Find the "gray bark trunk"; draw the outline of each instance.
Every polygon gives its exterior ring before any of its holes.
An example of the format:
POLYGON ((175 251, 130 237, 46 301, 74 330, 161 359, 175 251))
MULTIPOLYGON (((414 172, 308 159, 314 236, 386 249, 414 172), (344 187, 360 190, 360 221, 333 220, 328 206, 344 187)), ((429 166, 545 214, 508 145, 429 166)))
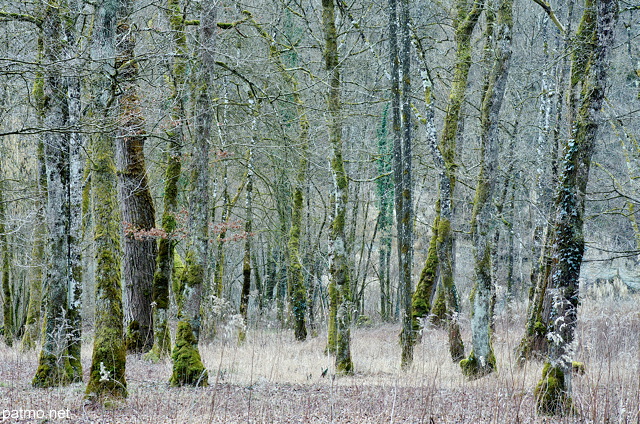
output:
POLYGON ((618 0, 586 0, 584 13, 576 35, 576 46, 572 56, 572 62, 569 107, 571 122, 571 137, 564 142, 562 167, 555 199, 556 212, 555 225, 555 244, 551 277, 552 313, 553 319, 547 337, 550 341, 548 360, 535 393, 538 412, 546 414, 568 413, 573 409, 571 398, 572 386, 571 378, 578 305, 579 301, 578 280, 585 246, 583 233, 586 192, 592 155, 595 149, 600 118, 600 110, 603 104, 609 51, 613 43, 618 7, 618 0))

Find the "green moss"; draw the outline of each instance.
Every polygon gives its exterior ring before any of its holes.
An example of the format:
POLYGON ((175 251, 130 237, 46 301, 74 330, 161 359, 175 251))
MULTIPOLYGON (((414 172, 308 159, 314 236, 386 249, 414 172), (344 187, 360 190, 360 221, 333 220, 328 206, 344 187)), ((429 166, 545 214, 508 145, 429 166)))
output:
POLYGON ((172 353, 173 365, 173 372, 170 381, 171 386, 182 386, 187 385, 204 387, 208 386, 208 374, 203 364, 197 347, 197 343, 191 325, 186 321, 179 321, 176 336, 176 344, 172 353))
POLYGON ((373 325, 373 321, 370 316, 366 315, 359 315, 356 321, 356 326, 359 327, 370 327, 373 325))
POLYGON ((73 371, 67 359, 65 358, 59 358, 55 355, 46 353, 43 350, 40 355, 38 368, 32 382, 33 387, 40 388, 56 387, 69 384, 72 382, 71 376, 73 371))
POLYGON ((337 313, 338 297, 338 291, 334 282, 330 282, 328 287, 329 297, 330 302, 329 309, 328 328, 326 352, 328 353, 335 354, 337 350, 337 326, 336 317, 337 313))
MULTIPOLYGON (((291 221, 288 244, 289 252, 289 265, 288 269, 289 285, 289 294, 294 321, 295 335, 296 340, 301 341, 305 340, 307 336, 307 331, 305 321, 307 306, 307 295, 303 277, 299 251, 300 245, 300 235, 303 206, 303 193, 301 188, 305 182, 299 182, 293 194, 291 221)), ((305 161, 303 171, 306 171, 306 163, 305 161)))
POLYGON ((140 348, 143 343, 139 321, 134 320, 129 323, 127 329, 125 339, 125 347, 128 352, 138 352, 140 348))
POLYGON ((534 394, 536 401, 537 413, 544 415, 565 415, 573 410, 572 401, 566 392, 565 379, 562 370, 558 367, 553 367, 550 363, 546 363, 542 373, 542 378, 535 388, 534 394))
POLYGON ((185 265, 180 256, 177 252, 174 252, 174 261, 172 273, 173 290, 179 309, 183 301, 182 295, 183 289, 183 283, 184 283, 182 275, 185 269, 185 265))
POLYGON ((546 336, 548 329, 546 325, 540 321, 536 321, 534 324, 533 329, 533 334, 535 335, 542 336, 546 336))
POLYGON ((126 361, 126 352, 124 343, 122 340, 121 330, 114 328, 109 329, 102 329, 95 339, 89 381, 86 390, 87 397, 91 398, 93 397, 102 402, 111 399, 126 398, 128 394, 127 392, 125 375, 126 361))
POLYGON ((443 243, 445 240, 445 238, 449 237, 451 230, 451 224, 449 220, 448 219, 440 218, 438 221, 437 231, 438 237, 437 241, 439 242, 437 243, 443 243))
POLYGON ((203 266, 199 264, 196 258, 196 254, 194 250, 189 250, 186 255, 185 262, 181 278, 183 287, 194 287, 203 283, 204 271, 203 266))
POLYGON ((477 379, 489 374, 496 370, 496 359, 492 350, 483 365, 476 357, 474 351, 471 351, 469 357, 460 361, 459 364, 461 368, 463 375, 471 379, 477 379))
POLYGON ((432 323, 436 326, 443 328, 445 324, 446 320, 446 300, 445 291, 441 285, 439 285, 436 291, 435 299, 432 306, 431 311, 432 323))
POLYGON ((44 86, 44 78, 43 74, 39 70, 36 75, 32 90, 32 94, 34 98, 36 111, 40 117, 44 117, 44 111, 46 110, 48 97, 45 95, 44 86))
POLYGON ((575 374, 580 375, 584 375, 586 370, 585 368, 585 364, 581 362, 576 361, 572 361, 572 372, 575 374))
MULTIPOLYGON (((412 298, 412 326, 414 331, 420 331, 420 319, 426 318, 431 312, 432 295, 436 281, 438 264, 437 249, 437 233, 434 233, 431 238, 427 258, 424 266, 421 272, 420 278, 412 298)), ((437 228, 439 219, 437 216, 433 228, 437 228)))

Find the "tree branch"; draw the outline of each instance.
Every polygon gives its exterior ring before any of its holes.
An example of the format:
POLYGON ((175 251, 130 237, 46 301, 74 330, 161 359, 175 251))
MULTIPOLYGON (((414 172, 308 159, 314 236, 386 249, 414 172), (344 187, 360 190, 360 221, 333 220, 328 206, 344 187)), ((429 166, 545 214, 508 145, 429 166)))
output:
POLYGON ((533 0, 536 4, 540 5, 554 23, 559 30, 563 36, 566 32, 566 30, 555 14, 551 7, 549 3, 543 0, 533 0))
POLYGON ((42 19, 37 18, 33 16, 25 14, 0 11, 0 20, 9 21, 13 20, 14 21, 19 21, 32 23, 40 27, 42 23, 42 19))

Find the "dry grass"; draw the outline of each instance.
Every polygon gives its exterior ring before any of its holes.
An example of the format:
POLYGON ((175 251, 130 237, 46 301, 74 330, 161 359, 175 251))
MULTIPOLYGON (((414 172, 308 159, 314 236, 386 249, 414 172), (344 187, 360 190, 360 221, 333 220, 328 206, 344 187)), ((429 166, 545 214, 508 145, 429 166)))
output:
MULTIPOLYGON (((352 377, 332 377, 332 359, 324 354, 324 337, 320 336, 301 343, 295 342, 290 331, 267 329, 250 329, 246 344, 216 343, 203 347, 202 353, 210 374, 211 387, 205 389, 171 388, 167 384, 171 371, 171 363, 150 364, 135 356, 128 357, 127 372, 130 395, 126 403, 108 408, 92 406, 83 402, 83 385, 47 390, 31 388, 29 384, 36 366, 36 353, 20 354, 16 349, 0 348, 0 408, 12 410, 69 410, 71 419, 50 422, 97 423, 465 423, 526 423, 531 422, 640 423, 640 318, 637 298, 620 301, 586 301, 582 309, 576 358, 586 364, 587 373, 574 379, 574 396, 579 416, 563 418, 536 417, 532 392, 541 371, 541 364, 533 363, 522 369, 513 366, 513 351, 522 333, 524 315, 522 307, 501 314, 496 323, 495 343, 499 373, 474 381, 467 381, 449 358, 445 333, 431 328, 424 332, 422 343, 416 349, 414 367, 408 372, 399 371, 398 326, 387 325, 353 331, 353 356, 357 373, 352 377), (320 375, 325 367, 329 369, 326 379, 320 375)), ((84 352, 85 370, 89 368, 90 345, 84 352)), ((462 336, 469 341, 469 333, 462 336)), ((39 420, 21 422, 44 422, 39 420)))

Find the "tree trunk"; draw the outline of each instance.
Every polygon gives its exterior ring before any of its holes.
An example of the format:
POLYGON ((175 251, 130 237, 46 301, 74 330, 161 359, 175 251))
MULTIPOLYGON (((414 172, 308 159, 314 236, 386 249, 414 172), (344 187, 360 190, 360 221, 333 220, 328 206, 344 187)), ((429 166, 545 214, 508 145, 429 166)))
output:
POLYGON ((423 327, 425 321, 432 312, 431 307, 436 290, 438 277, 437 273, 438 269, 437 246, 437 232, 439 213, 439 206, 436 206, 437 210, 428 250, 427 257, 414 293, 412 297, 412 327, 415 334, 419 334, 423 327))
POLYGON ((348 201, 348 182, 342 154, 342 122, 340 92, 340 73, 338 55, 338 35, 335 22, 335 7, 334 0, 322 0, 322 22, 325 39, 324 58, 329 81, 329 90, 327 101, 329 116, 329 139, 332 150, 331 167, 334 185, 332 196, 333 218, 329 233, 329 242, 328 249, 330 273, 330 289, 331 314, 330 321, 329 336, 328 345, 335 343, 336 369, 338 373, 349 374, 353 373, 353 363, 351 358, 350 341, 350 331, 352 310, 353 306, 351 300, 348 262, 346 244, 345 225, 346 209, 348 201), (335 339, 331 340, 332 334, 335 339))
POLYGON ((511 48, 513 21, 513 0, 500 0, 487 7, 487 44, 485 48, 488 56, 493 58, 493 63, 486 80, 481 110, 481 149, 480 168, 472 213, 471 230, 474 247, 474 284, 472 300, 472 350, 468 358, 460 362, 463 373, 470 378, 481 377, 494 371, 496 364, 491 338, 492 319, 495 290, 492 259, 494 247, 493 243, 497 235, 496 208, 498 169, 499 130, 499 115, 504 97, 511 56, 511 48), (497 10, 492 10, 495 4, 497 10))
MULTIPOLYGON (((400 343, 402 347, 401 360, 401 368, 407 368, 412 364, 414 347, 416 338, 413 330, 412 297, 413 231, 413 196, 412 167, 412 125, 411 102, 410 69, 410 53, 411 43, 409 21, 409 0, 401 0, 399 18, 400 24, 400 35, 399 40, 401 45, 400 60, 402 76, 401 101, 402 99, 401 111, 402 135, 394 135, 393 159, 395 195, 396 205, 396 224, 398 237, 399 293, 399 297, 403 318, 402 331, 400 335, 400 343)), ((394 5, 390 4, 390 20, 395 21, 394 5)), ((393 98, 397 101, 397 92, 393 98)), ((392 44, 392 53, 394 48, 392 44)))
MULTIPOLYGON (((6 219, 6 203, 4 194, 5 188, 4 173, 0 173, 0 190, 0 260, 3 300, 3 321, 4 339, 7 346, 12 347, 14 338, 14 313, 13 315, 14 299, 10 272, 9 241, 7 236, 6 219)), ((3 166, 0 166, 1 171, 3 166)))
POLYGON ((216 7, 215 3, 203 5, 199 34, 200 47, 199 51, 200 71, 197 82, 196 117, 196 127, 192 158, 192 167, 190 179, 189 213, 189 237, 184 271, 182 275, 183 305, 180 311, 175 346, 172 353, 173 371, 170 382, 172 386, 208 386, 208 374, 202 362, 198 347, 201 317, 200 312, 203 284, 208 281, 209 235, 209 144, 213 122, 210 92, 213 79, 216 7))
POLYGON ((239 342, 243 342, 246 337, 246 328, 248 325, 248 316, 251 287, 252 262, 251 259, 251 237, 253 221, 253 149, 255 142, 253 135, 255 131, 256 117, 254 116, 252 128, 252 142, 249 148, 247 166, 247 182, 246 187, 245 210, 246 212, 244 229, 245 233, 243 263, 243 278, 240 302, 240 313, 243 319, 245 326, 239 333, 238 338, 239 342))
POLYGON ((116 30, 115 25, 121 5, 118 0, 105 0, 99 7, 94 40, 94 59, 100 68, 96 71, 95 106, 95 117, 102 116, 107 117, 102 124, 106 129, 93 137, 91 149, 92 150, 91 197, 96 266, 95 277, 95 293, 96 311, 95 332, 91 367, 86 392, 88 396, 100 401, 112 398, 123 398, 127 396, 127 385, 125 376, 126 360, 126 351, 123 335, 123 315, 120 252, 119 216, 113 216, 118 210, 116 195, 117 185, 115 171, 115 134, 109 100, 113 95, 112 86, 115 52, 116 30))
POLYGON ((156 239, 150 232, 155 226, 155 210, 147 179, 144 152, 144 145, 146 137, 145 123, 138 91, 138 65, 134 50, 135 46, 134 30, 131 26, 130 15, 133 5, 132 0, 121 0, 118 21, 116 25, 116 72, 117 108, 116 161, 118 180, 118 195, 124 229, 123 246, 123 275, 125 287, 125 334, 127 350, 136 353, 146 352, 151 349, 154 340, 151 303, 152 299, 152 286, 156 263, 157 247, 156 239))
POLYGON ((73 91, 78 86, 70 87, 70 80, 64 76, 64 62, 70 55, 74 40, 70 38, 69 22, 75 22, 69 4, 65 3, 57 7, 48 4, 42 12, 44 78, 42 91, 35 92, 42 95, 44 126, 52 130, 44 133, 43 137, 45 166, 47 178, 47 193, 46 220, 48 231, 48 265, 45 279, 46 299, 45 335, 38 368, 32 384, 37 387, 50 387, 81 380, 82 374, 79 353, 80 339, 79 298, 80 288, 79 273, 79 207, 70 203, 77 200, 78 193, 71 191, 80 189, 78 181, 80 138, 72 129, 69 134, 59 130, 78 123, 78 107, 79 93, 73 91))
POLYGON ((573 411, 571 378, 577 311, 579 300, 578 281, 584 250, 584 237, 583 233, 586 189, 588 181, 591 158, 595 149, 600 111, 603 101, 609 50, 613 43, 618 7, 618 0, 585 0, 585 8, 580 25, 576 33, 576 44, 572 54, 569 108, 571 116, 571 137, 564 142, 562 168, 555 199, 556 215, 554 228, 555 240, 551 278, 551 289, 553 297, 552 312, 554 319, 547 337, 550 341, 549 354, 543 371, 542 378, 535 390, 536 403, 538 412, 544 414, 565 414, 573 411))

